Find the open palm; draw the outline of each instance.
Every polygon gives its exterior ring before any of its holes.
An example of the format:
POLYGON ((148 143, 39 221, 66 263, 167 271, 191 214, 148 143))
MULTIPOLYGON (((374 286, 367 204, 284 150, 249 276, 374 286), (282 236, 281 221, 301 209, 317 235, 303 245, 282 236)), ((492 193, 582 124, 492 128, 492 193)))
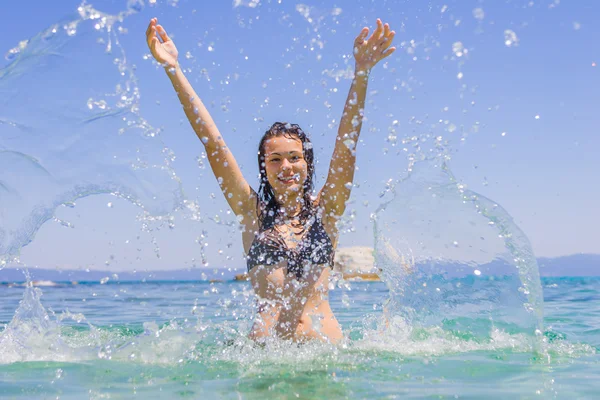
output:
POLYGON ((357 37, 354 44, 354 55, 357 67, 361 69, 369 70, 381 60, 392 54, 396 50, 395 46, 390 48, 395 32, 391 31, 387 23, 384 25, 380 19, 377 19, 377 27, 371 36, 367 39, 369 28, 365 27, 357 37))
POLYGON ((170 39, 165 30, 161 25, 157 25, 157 18, 153 18, 150 22, 146 32, 146 37, 148 46, 154 58, 161 64, 166 67, 175 67, 177 63, 178 52, 174 42, 170 39))

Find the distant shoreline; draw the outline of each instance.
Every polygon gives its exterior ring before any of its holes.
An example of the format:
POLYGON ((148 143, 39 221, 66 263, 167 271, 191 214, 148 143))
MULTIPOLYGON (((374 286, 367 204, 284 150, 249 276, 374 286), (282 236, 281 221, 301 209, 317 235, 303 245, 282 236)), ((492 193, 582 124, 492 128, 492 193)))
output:
MULTIPOLYGON (((230 270, 208 269, 181 269, 154 271, 137 271, 69 270, 62 270, 38 268, 26 268, 32 281, 45 281, 70 285, 75 282, 80 285, 99 283, 103 281, 107 284, 133 282, 212 282, 221 281, 225 282, 235 280, 235 276, 246 272, 244 268, 230 270)), ((577 254, 575 255, 552 258, 537 258, 541 277, 595 277, 600 276, 600 255, 590 254, 577 254)), ((5 286, 9 284, 26 282, 25 273, 25 268, 8 267, 0 270, 0 285, 5 286)), ((357 274, 374 275, 373 272, 362 271, 357 274)), ((345 275, 354 273, 346 270, 345 275)), ((352 276, 346 276, 350 281, 352 276)))
MULTIPOLYGON (((104 283, 97 281, 44 281, 41 283, 38 281, 31 281, 32 286, 36 287, 49 288, 85 286, 107 285, 105 286, 128 285, 157 284, 202 284, 225 283, 241 283, 250 282, 247 280, 234 279, 212 280, 137 280, 115 281, 104 283)), ((0 281, 0 288, 4 287, 9 288, 22 288, 27 285, 27 281, 10 281, 4 282, 0 281)), ((381 280, 367 279, 350 279, 351 283, 358 282, 382 282, 381 280)))
MULTIPOLYGON (((175 284, 189 285, 193 284, 204 285, 226 283, 243 284, 248 282, 248 280, 233 279, 213 280, 138 280, 114 281, 103 283, 100 281, 83 281, 79 282, 65 281, 44 281, 41 283, 38 281, 31 281, 32 287, 49 288, 69 288, 104 285, 108 286, 129 285, 177 285, 175 284)), ((556 282, 562 280, 587 281, 600 281, 600 276, 542 276, 541 279, 542 284, 547 284, 556 282)), ((4 282, 0 281, 0 289, 5 288, 26 288, 27 281, 4 282)), ((385 284, 383 280, 365 279, 347 279, 352 283, 378 283, 385 284)))

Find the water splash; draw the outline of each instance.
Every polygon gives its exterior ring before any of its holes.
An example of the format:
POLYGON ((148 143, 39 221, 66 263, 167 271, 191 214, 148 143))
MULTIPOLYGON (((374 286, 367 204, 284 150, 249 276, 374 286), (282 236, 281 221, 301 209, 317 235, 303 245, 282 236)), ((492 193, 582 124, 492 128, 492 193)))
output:
MULTIPOLYGON (((85 318, 81 315, 76 315, 66 312, 58 318, 53 318, 46 310, 41 303, 42 290, 33 286, 28 273, 25 272, 27 281, 22 299, 11 321, 0 334, 0 364, 30 361, 68 361, 76 358, 82 360, 92 358, 91 353, 76 349, 68 345, 63 336, 60 320, 71 319, 78 323, 85 322, 85 318)), ((93 341, 95 337, 95 330, 91 324, 88 339, 88 343, 93 341)))
MULTIPOLYGON (((171 180, 169 158, 163 156, 159 130, 151 127, 139 114, 139 97, 133 72, 119 44, 123 19, 141 9, 142 1, 130 1, 128 11, 116 16, 106 15, 83 3, 75 19, 56 24, 33 39, 21 42, 7 57, 13 62, 0 73, 2 113, 0 120, 0 162, 7 162, 0 170, 0 228, 0 254, 14 255, 33 238, 40 226, 53 215, 53 210, 60 204, 68 204, 77 198, 98 193, 113 193, 132 201, 151 213, 168 212, 179 203, 180 190, 177 180, 171 180), (92 66, 70 58, 67 48, 95 49, 98 54, 105 54, 102 65, 92 66), (41 86, 41 82, 51 82, 46 93, 36 93, 35 102, 16 90, 21 85, 29 89, 41 86), (71 91, 79 99, 77 104, 66 104, 60 99, 64 90, 71 91), (67 78, 56 72, 56 62, 69 62, 67 78), (32 177, 27 184, 10 173, 11 169, 32 177), (100 70, 119 73, 119 78, 113 80, 100 70), (73 80, 86 82, 87 90, 72 84, 73 80), (35 198, 29 190, 32 186, 38 190, 35 198), (34 109, 20 110, 24 104, 31 105, 34 109), (110 85, 116 90, 105 93, 110 85), (95 83, 89 76, 101 79, 95 83)), ((464 299, 476 292, 470 311, 487 315, 499 296, 516 293, 515 303, 508 304, 504 311, 509 318, 514 310, 523 311, 522 305, 528 303, 541 315, 539 293, 535 287, 535 277, 528 270, 532 256, 517 234, 495 242, 492 252, 512 256, 499 259, 505 269, 514 271, 515 259, 523 266, 516 275, 508 275, 501 290, 486 285, 485 279, 495 270, 479 258, 464 259, 451 253, 480 238, 467 235, 472 227, 442 244, 451 255, 432 261, 414 256, 427 235, 415 245, 411 240, 399 246, 392 234, 380 242, 382 254, 389 259, 390 272, 403 268, 386 311, 388 336, 377 337, 378 330, 360 332, 366 339, 355 346, 387 347, 402 354, 440 354, 448 352, 483 349, 490 344, 479 345, 475 333, 467 343, 458 335, 449 334, 451 322, 473 330, 498 343, 499 348, 518 342, 517 348, 530 349, 529 336, 518 333, 511 335, 499 327, 498 320, 450 319, 439 327, 434 319, 465 305, 464 299), (421 283, 432 283, 431 276, 421 275, 422 281, 407 283, 405 275, 424 264, 441 276, 446 296, 442 299, 421 283), (431 329, 405 325, 408 319, 394 318, 402 308, 409 289, 414 303, 407 317, 416 322, 424 313, 431 323, 431 329), (443 262, 466 262, 455 269, 457 276, 448 276, 436 269, 443 262), (389 345, 407 338, 410 342, 406 350, 389 345), (457 290, 458 283, 466 295, 457 290), (482 293, 493 297, 491 302, 482 293)), ((135 337, 110 336, 104 331, 103 338, 89 356, 105 359, 129 359, 152 363, 177 363, 186 353, 193 359, 214 352, 216 360, 240 360, 234 348, 228 347, 220 359, 221 347, 188 352, 199 339, 190 338, 195 332, 206 332, 206 322, 197 328, 171 323, 166 325, 149 324, 135 337)), ((460 197, 471 194, 446 176, 432 185, 457 199, 456 205, 472 212, 479 205, 490 206, 491 214, 481 217, 496 224, 489 229, 515 233, 510 217, 498 216, 489 201, 481 197, 466 199, 460 197)), ((315 33, 322 32, 324 18, 339 16, 341 9, 323 12, 299 4, 295 9, 311 27, 306 50, 319 52, 326 43, 315 33)), ((310 360, 310 353, 298 350, 296 358, 281 359, 282 351, 267 352, 245 344, 242 356, 254 361, 294 363, 298 359, 310 360)), ((57 332, 56 321, 45 325, 36 322, 47 320, 40 302, 41 290, 27 291, 25 304, 36 304, 35 332, 57 332)), ((421 137, 415 136, 401 142, 418 156, 427 151, 421 137)), ((209 331, 223 333, 236 338, 248 329, 210 324, 209 331)), ((322 72, 335 80, 349 77, 348 69, 330 69, 322 72)), ((233 3, 243 6, 259 5, 260 1, 241 1, 233 3)), ((449 239, 452 234, 438 231, 436 240, 449 239)), ((463 60, 467 49, 461 43, 456 49, 463 60)), ((388 140, 394 147, 398 139, 393 131, 388 140)), ((536 320, 529 311, 524 316, 524 321, 536 320)), ((416 202, 420 200, 417 184, 417 192, 410 194, 416 202)), ((449 134, 457 129, 454 124, 447 124, 449 134)), ((67 340, 63 334, 55 337, 58 343, 67 340)), ((187 202, 189 208, 199 208, 195 202, 187 202)), ((41 350, 30 359, 36 359, 45 352, 41 350)), ((60 357, 60 353, 52 353, 49 357, 60 357)), ((415 43, 411 42, 407 49, 414 49, 415 43)), ((69 349, 57 345, 70 354, 69 349)))
POLYGON ((481 195, 469 190, 454 178, 446 163, 441 159, 416 162, 408 176, 391 189, 391 199, 381 206, 375 214, 376 263, 390 291, 390 297, 384 308, 385 324, 411 327, 400 331, 432 327, 461 332, 476 337, 487 337, 498 329, 511 333, 523 333, 532 337, 539 337, 542 331, 543 299, 537 263, 527 237, 516 225, 508 213, 497 204, 481 195))
MULTIPOLYGON (((28 283, 23 290, 23 297, 12 319, 0 334, 0 364, 38 361, 115 363, 121 365, 153 365, 171 367, 185 365, 199 365, 205 368, 233 368, 249 379, 268 373, 276 373, 282 369, 302 372, 328 369, 328 364, 351 369, 379 360, 382 352, 399 357, 420 357, 441 356, 482 351, 492 352, 530 353, 536 350, 536 339, 526 332, 511 330, 509 326, 498 323, 488 332, 489 320, 483 315, 464 317, 448 317, 440 325, 422 326, 415 324, 409 325, 402 318, 382 319, 380 314, 368 314, 358 323, 346 330, 346 339, 338 346, 315 342, 299 345, 274 338, 259 346, 247 338, 250 327, 254 299, 250 289, 241 291, 239 282, 230 284, 231 291, 210 293, 210 303, 196 301, 190 316, 175 318, 160 322, 151 320, 143 323, 123 323, 92 325, 83 314, 64 311, 57 313, 48 311, 41 303, 42 291, 28 283)), ((548 353, 560 359, 569 359, 596 354, 595 348, 585 344, 569 343, 564 337, 552 332, 546 332, 548 353)), ((137 285, 129 287, 128 293, 141 295, 148 289, 137 285)), ((106 283, 92 290, 108 295, 111 291, 106 283)), ((164 304, 165 298, 154 298, 154 305, 164 304)), ((51 290, 73 290, 69 289, 46 289, 51 290)))
POLYGON ((21 248, 31 242, 42 224, 53 218, 57 207, 94 194, 109 193, 129 200, 151 215, 164 215, 181 206, 183 196, 180 183, 159 138, 160 130, 152 127, 140 113, 140 96, 133 68, 120 44, 120 36, 127 33, 122 21, 140 10, 143 3, 130 1, 127 10, 115 16, 101 12, 83 2, 74 16, 51 26, 8 52, 7 57, 11 62, 0 71, 0 268, 17 257, 21 248))

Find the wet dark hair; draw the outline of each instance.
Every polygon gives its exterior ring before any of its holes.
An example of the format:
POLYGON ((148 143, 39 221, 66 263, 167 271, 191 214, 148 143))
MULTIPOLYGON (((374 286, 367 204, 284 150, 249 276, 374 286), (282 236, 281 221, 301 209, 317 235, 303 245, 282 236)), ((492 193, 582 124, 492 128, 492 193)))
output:
POLYGON ((313 210, 313 202, 311 195, 314 185, 314 178, 315 174, 313 146, 306 133, 296 124, 292 124, 285 122, 275 122, 265 133, 260 141, 258 149, 258 163, 260 174, 260 184, 258 192, 258 196, 261 204, 259 217, 264 228, 270 228, 275 224, 278 213, 278 205, 273 188, 268 181, 265 166, 265 145, 267 140, 274 137, 283 137, 300 140, 302 144, 303 156, 307 164, 307 176, 303 185, 303 193, 302 198, 303 202, 302 209, 299 216, 300 221, 303 225, 311 215, 313 210))

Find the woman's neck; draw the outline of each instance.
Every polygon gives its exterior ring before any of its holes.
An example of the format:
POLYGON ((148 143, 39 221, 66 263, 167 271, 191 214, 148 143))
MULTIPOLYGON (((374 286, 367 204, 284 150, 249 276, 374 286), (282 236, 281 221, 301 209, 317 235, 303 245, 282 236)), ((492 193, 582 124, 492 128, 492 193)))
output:
POLYGON ((299 215, 302 212, 304 200, 299 196, 290 197, 286 196, 280 196, 277 200, 278 213, 281 218, 287 219, 292 218, 299 215))

